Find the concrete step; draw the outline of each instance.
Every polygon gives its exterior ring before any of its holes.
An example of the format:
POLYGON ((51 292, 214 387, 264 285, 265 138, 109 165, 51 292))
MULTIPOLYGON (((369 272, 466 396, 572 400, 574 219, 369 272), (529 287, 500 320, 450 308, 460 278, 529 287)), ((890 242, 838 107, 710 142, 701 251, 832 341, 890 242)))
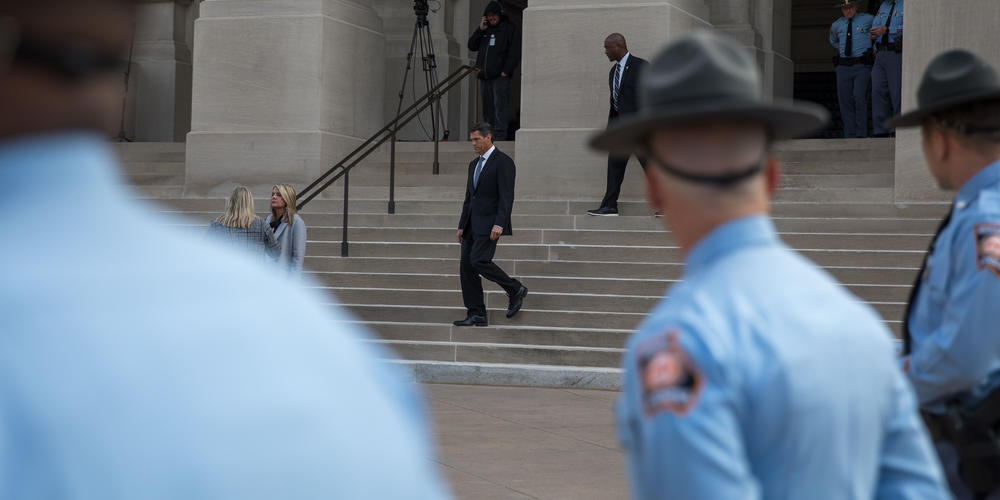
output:
MULTIPOLYGON (((577 262, 537 260, 510 260, 500 259, 493 261, 513 276, 571 277, 584 278, 676 280, 681 278, 684 264, 678 263, 577 262)), ((305 267, 314 272, 391 273, 404 274, 413 273, 415 269, 427 274, 457 274, 459 267, 458 255, 451 258, 400 258, 354 257, 346 258, 306 254, 305 267)), ((919 259, 914 266, 826 266, 825 270, 841 282, 850 284, 891 285, 909 286, 914 282, 919 266, 919 259)))
POLYGON ((838 202, 881 203, 892 199, 893 189, 889 187, 862 187, 840 188, 811 188, 783 187, 776 192, 775 200, 780 201, 813 202, 838 202))
MULTIPOLYGON (((647 296, 569 293, 565 290, 557 292, 535 292, 533 289, 525 300, 525 307, 537 311, 574 311, 632 313, 648 313, 661 300, 660 296, 647 296)), ((454 286, 448 290, 430 289, 351 288, 340 287, 327 289, 343 302, 353 304, 382 305, 413 305, 446 307, 462 304, 462 296, 460 288, 454 286)), ((506 311, 509 299, 505 292, 501 291, 491 284, 484 284, 486 308, 506 311)), ((531 288, 531 284, 525 281, 525 285, 531 288)))
POLYGON ((475 363, 509 363, 560 366, 581 366, 614 368, 621 365, 622 349, 612 348, 552 346, 509 344, 439 342, 376 340, 375 342, 391 349, 401 359, 475 363))
POLYGON ((870 161, 832 161, 816 158, 808 161, 782 162, 782 172, 786 175, 853 175, 876 174, 894 174, 894 162, 882 160, 870 161))
POLYGON ((111 142, 110 145, 112 149, 118 156, 123 163, 142 162, 177 162, 181 163, 185 162, 185 158, 186 144, 182 142, 111 142))
POLYGON ((513 326, 461 327, 452 326, 451 322, 443 323, 415 323, 376 321, 363 323, 373 330, 381 338, 387 340, 399 340, 509 344, 622 348, 631 330, 624 330, 583 328, 540 328, 513 326))
POLYGON ((390 360, 389 363, 402 367, 411 374, 413 382, 422 383, 496 385, 614 390, 620 390, 621 370, 617 368, 535 365, 507 363, 471 363, 432 361, 390 360))
POLYGON ((894 173, 871 173, 840 175, 818 174, 804 174, 784 175, 781 181, 781 189, 796 188, 810 188, 814 189, 835 188, 873 188, 882 187, 891 189, 894 185, 894 173))
MULTIPOLYGON (((528 286, 532 295, 540 293, 558 294, 564 293, 602 295, 662 297, 678 280, 606 278, 594 278, 563 276, 529 276, 521 275, 517 277, 528 286)), ((409 290, 456 290, 461 287, 457 268, 448 273, 436 274, 390 274, 341 272, 337 273, 311 273, 312 277, 337 295, 340 288, 371 288, 409 290)), ((896 285, 874 284, 846 284, 847 289, 863 300, 873 302, 905 302, 909 297, 910 283, 896 285)), ((497 302, 498 308, 503 302, 497 302)))
MULTIPOLYGON (((490 325, 499 326, 517 326, 571 328, 586 328, 624 330, 633 330, 646 315, 641 313, 625 313, 539 310, 531 309, 531 304, 526 302, 526 309, 522 309, 514 318, 505 318, 506 308, 488 310, 487 317, 490 325)), ((459 300, 453 307, 439 306, 387 305, 361 304, 344 304, 359 318, 366 321, 384 321, 422 323, 438 323, 449 324, 455 320, 465 318, 466 311, 459 300)))

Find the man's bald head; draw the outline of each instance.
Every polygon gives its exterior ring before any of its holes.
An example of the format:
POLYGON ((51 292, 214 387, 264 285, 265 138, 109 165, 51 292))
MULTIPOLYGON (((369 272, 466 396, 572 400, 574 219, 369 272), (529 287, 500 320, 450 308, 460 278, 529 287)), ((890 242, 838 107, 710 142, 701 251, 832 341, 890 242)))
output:
POLYGON ((627 45, 625 38, 621 33, 612 33, 606 37, 604 44, 605 53, 610 61, 619 61, 628 52, 627 45))
POLYGON ((134 0, 0 0, 0 108, 6 111, 0 115, 0 137, 29 133, 69 129, 95 129, 113 133, 117 128, 123 94, 122 67, 118 62, 127 56, 133 28, 134 0))

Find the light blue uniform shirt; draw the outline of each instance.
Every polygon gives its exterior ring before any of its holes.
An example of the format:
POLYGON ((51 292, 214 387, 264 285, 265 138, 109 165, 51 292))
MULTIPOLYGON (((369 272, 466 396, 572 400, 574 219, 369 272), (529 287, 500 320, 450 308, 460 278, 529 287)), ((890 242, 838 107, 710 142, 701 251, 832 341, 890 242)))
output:
POLYGON ((869 33, 874 17, 869 14, 859 12, 855 14, 851 27, 853 31, 852 42, 852 50, 851 54, 845 54, 847 29, 850 22, 846 17, 841 17, 832 24, 829 37, 830 44, 836 49, 841 57, 860 57, 872 47, 873 43, 869 33))
POLYGON ((936 458, 918 415, 912 392, 896 363, 891 335, 874 312, 844 290, 831 277, 781 243, 769 218, 756 216, 730 221, 703 239, 687 257, 685 275, 628 342, 624 363, 624 389, 617 411, 619 435, 626 452, 634 496, 640 499, 793 499, 950 498, 936 458))
POLYGON ((341 310, 321 303, 330 301, 286 282, 269 268, 200 237, 166 228, 167 221, 117 183, 116 163, 101 137, 82 133, 21 138, 0 143, 0 208, 7 218, 5 243, 0 246, 0 492, 0 499, 178 499, 379 498, 439 499, 448 497, 438 477, 419 402, 399 376, 377 361, 374 349, 358 341, 364 336, 341 310))
POLYGON ((885 42, 884 37, 889 36, 888 42, 894 42, 898 40, 902 34, 903 26, 903 8, 904 0, 895 0, 895 8, 893 9, 893 0, 884 0, 881 5, 878 12, 874 18, 872 26, 888 26, 887 34, 877 38, 875 42, 885 42), (887 22, 890 10, 892 10, 892 18, 887 25, 887 22))
POLYGON ((970 404, 1000 386, 1000 234, 1000 161, 982 170, 968 181, 959 191, 953 203, 952 218, 939 234, 933 254, 929 255, 923 281, 910 313, 911 351, 908 374, 921 404, 932 410, 941 409, 940 400, 969 391, 970 404))

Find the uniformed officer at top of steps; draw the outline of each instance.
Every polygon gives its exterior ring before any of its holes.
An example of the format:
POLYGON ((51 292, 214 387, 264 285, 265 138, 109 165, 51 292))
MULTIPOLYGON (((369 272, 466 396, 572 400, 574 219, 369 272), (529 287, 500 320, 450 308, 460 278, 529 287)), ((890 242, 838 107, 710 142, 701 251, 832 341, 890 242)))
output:
POLYGON ((831 25, 829 43, 838 51, 834 58, 838 97, 845 138, 863 138, 868 136, 868 93, 872 64, 874 56, 871 50, 873 43, 868 34, 874 18, 870 14, 858 12, 860 0, 844 0, 837 5, 843 15, 831 25))
POLYGON ((876 54, 871 78, 872 86, 872 108, 874 136, 890 136, 893 130, 884 126, 884 122, 889 118, 901 112, 901 93, 904 10, 904 0, 883 0, 873 22, 869 35, 874 42, 876 54))
POLYGON ((950 210, 939 228, 912 291, 904 322, 904 339, 907 370, 957 498, 985 497, 1000 498, 1000 446, 996 432, 1000 424, 1000 232, 1000 74, 986 62, 966 50, 952 50, 938 56, 928 65, 917 92, 919 108, 889 121, 888 127, 922 127, 923 149, 930 172, 942 189, 957 191, 950 210))
POLYGON ((0 183, 5 189, 0 208, 11 217, 0 255, 0 497, 5 500, 68 499, 239 499, 324 498, 435 499, 448 497, 438 477, 420 407, 409 386, 387 367, 339 307, 244 256, 167 225, 179 223, 160 215, 119 183, 117 162, 105 139, 118 131, 122 98, 122 54, 128 55, 136 2, 125 0, 0 0, 0 183), (262 291, 268 302, 261 312, 262 291))
POLYGON ((780 173, 779 161, 769 151, 769 141, 809 134, 826 124, 827 113, 816 105, 763 98, 761 78, 754 61, 740 44, 704 31, 673 41, 654 59, 641 84, 640 112, 592 140, 596 148, 625 154, 638 148, 651 159, 646 178, 647 196, 655 209, 660 209, 685 258, 685 275, 627 342, 622 396, 617 407, 617 422, 636 499, 797 498, 948 498, 947 488, 929 440, 919 418, 912 391, 897 365, 891 335, 877 314, 814 265, 782 244, 767 213, 780 173))

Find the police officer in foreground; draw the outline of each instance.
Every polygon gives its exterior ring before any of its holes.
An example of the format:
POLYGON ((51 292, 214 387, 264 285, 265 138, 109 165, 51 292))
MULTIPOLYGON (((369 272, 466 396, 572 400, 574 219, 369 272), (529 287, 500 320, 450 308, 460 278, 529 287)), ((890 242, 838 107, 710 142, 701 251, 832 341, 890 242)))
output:
POLYGON ((769 150, 771 140, 807 135, 825 125, 828 113, 816 105, 781 100, 765 102, 757 66, 740 45, 705 31, 675 40, 653 60, 640 88, 640 112, 592 140, 595 148, 625 154, 640 148, 651 161, 645 177, 650 204, 661 211, 685 260, 685 276, 628 341, 617 421, 636 498, 720 499, 739 498, 948 498, 943 475, 919 418, 912 391, 896 363, 891 335, 877 315, 821 270, 783 244, 766 212, 779 181, 780 163, 769 150))
POLYGON ((422 412, 411 387, 386 364, 339 306, 241 255, 183 231, 121 184, 118 163, 105 138, 118 131, 122 98, 122 54, 128 54, 137 0, 0 0, 0 182, 8 191, 0 200, 0 211, 31 214, 18 229, 19 244, 0 244, 0 497, 5 500, 70 499, 198 500, 203 499, 448 499, 439 477, 422 412), (257 312, 262 290, 267 290, 270 315, 257 312))
POLYGON ((874 135, 878 137, 886 137, 892 134, 891 129, 884 126, 885 120, 900 113, 903 39, 903 20, 904 0, 883 0, 873 22, 869 35, 875 44, 876 55, 872 73, 872 104, 874 135))
POLYGON ((872 40, 868 34, 874 18, 870 14, 858 12, 860 0, 844 0, 838 5, 843 15, 832 24, 828 41, 839 52, 834 58, 839 106, 843 122, 845 138, 862 138, 868 136, 868 92, 874 55, 872 51, 872 40))
POLYGON ((1000 444, 996 435, 1000 420, 1000 216, 1000 77, 995 69, 969 51, 955 50, 938 55, 929 65, 918 88, 918 109, 888 121, 887 127, 922 127, 924 152, 928 168, 942 190, 958 190, 949 213, 940 226, 914 286, 904 320, 904 362, 952 488, 959 498, 1000 498, 1000 444))

